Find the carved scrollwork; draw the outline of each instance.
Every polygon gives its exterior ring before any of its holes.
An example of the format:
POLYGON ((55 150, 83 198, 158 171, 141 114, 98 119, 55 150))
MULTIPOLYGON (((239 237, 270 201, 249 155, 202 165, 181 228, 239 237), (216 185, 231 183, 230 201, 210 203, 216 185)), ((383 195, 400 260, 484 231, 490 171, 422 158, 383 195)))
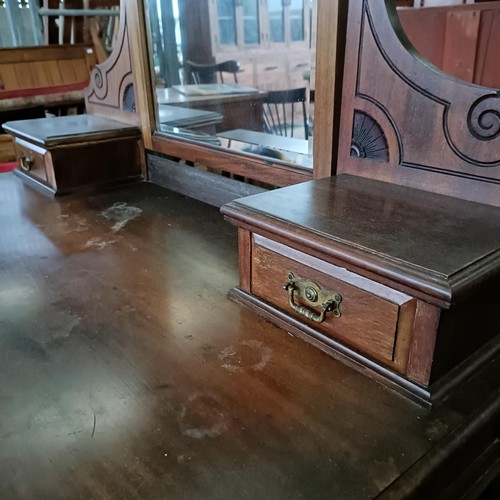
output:
POLYGON ((122 0, 120 6, 120 19, 119 30, 112 53, 105 61, 94 68, 91 78, 91 82, 86 91, 86 109, 90 113, 107 115, 111 113, 115 116, 120 116, 126 120, 135 120, 136 116, 130 119, 129 114, 135 111, 135 98, 133 84, 134 80, 127 17, 127 12, 132 2, 122 0))
POLYGON ((96 67, 94 73, 94 82, 97 88, 101 89, 103 87, 104 81, 104 80, 101 69, 98 67, 96 67))
POLYGON ((484 141, 491 141, 500 135, 500 92, 495 95, 487 95, 477 100, 470 109, 467 118, 467 125, 471 133, 476 139, 484 141))

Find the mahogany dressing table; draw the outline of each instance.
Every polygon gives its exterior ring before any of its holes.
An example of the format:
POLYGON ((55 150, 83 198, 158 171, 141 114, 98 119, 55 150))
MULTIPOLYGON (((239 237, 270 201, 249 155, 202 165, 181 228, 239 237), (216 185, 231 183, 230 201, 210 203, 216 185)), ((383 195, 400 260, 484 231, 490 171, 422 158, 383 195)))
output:
MULTIPOLYGON (((247 198, 224 206, 225 216, 239 226, 240 286, 230 293, 233 298, 345 362, 331 360, 223 299, 232 277, 233 234, 220 229, 220 220, 203 206, 145 183, 101 194, 89 204, 85 196, 70 196, 55 203, 21 188, 17 179, 2 179, 5 191, 22 192, 25 205, 14 220, 44 241, 60 230, 52 214, 80 215, 84 207, 92 233, 64 230, 61 240, 69 249, 103 234, 101 210, 125 199, 143 209, 141 219, 123 228, 123 237, 103 252, 86 248, 79 259, 67 258, 55 249, 54 259, 28 258, 35 277, 51 275, 41 288, 48 301, 45 321, 65 316, 72 301, 88 310, 62 350, 60 339, 52 346, 61 363, 43 363, 62 374, 60 394, 82 386, 73 408, 78 425, 89 396, 86 374, 92 379, 96 365, 82 332, 102 332, 96 347, 104 374, 117 367, 113 390, 120 399, 128 393, 144 417, 138 427, 130 407, 119 411, 107 392, 102 392, 102 409, 118 417, 116 442, 131 453, 117 454, 99 417, 98 431, 67 436, 41 420, 32 432, 46 431, 50 464, 47 491, 61 493, 59 477, 73 477, 68 486, 76 495, 106 492, 111 497, 159 495, 182 498, 244 496, 361 498, 497 498, 500 457, 500 420, 498 336, 499 243, 498 238, 499 173, 498 92, 450 80, 425 66, 406 50, 388 19, 384 1, 349 1, 349 23, 337 176, 247 198), (185 417, 227 416, 226 434, 196 439, 178 424, 185 417), (174 299, 198 306, 195 322, 175 321, 174 299), (274 357, 260 372, 255 369, 253 346, 273 347, 274 357), (373 377, 425 406, 434 405, 429 411, 374 383, 373 377), (65 280, 81 272, 83 261, 98 279, 65 280), (75 444, 101 446, 95 455, 73 452, 75 444), (80 371, 79 356, 90 361, 92 370, 80 371), (231 358, 242 369, 227 373, 231 358), (60 440, 67 440, 69 453, 61 453, 60 440), (131 371, 123 377, 124 353, 131 371), (208 399, 216 406, 192 405, 208 399), (33 221, 44 231, 33 233, 33 221)), ((119 44, 121 54, 95 73, 87 98, 87 111, 136 125, 134 84, 142 65, 131 68, 126 29, 119 44)), ((23 447, 5 462, 6 492, 14 484, 26 494, 28 486, 18 476, 39 461, 39 446, 30 456, 23 447)), ((4 350, 14 374, 24 353, 15 342, 4 350)), ((16 447, 33 441, 23 425, 10 438, 16 447)), ((31 403, 35 415, 47 392, 36 387, 31 403)), ((9 259, 15 283, 27 260, 9 259)), ((67 397, 57 397, 53 405, 67 412, 67 397)), ((54 378, 49 370, 43 382, 52 390, 54 378)), ((28 324, 25 311, 13 324, 28 324)), ((40 325, 40 315, 31 311, 32 324, 40 325)), ((171 155, 176 146, 173 140, 163 151, 171 155)), ((122 2, 132 10, 143 2, 122 2)), ((129 27, 141 16, 129 16, 129 27)), ((29 356, 23 362, 37 366, 29 356)))

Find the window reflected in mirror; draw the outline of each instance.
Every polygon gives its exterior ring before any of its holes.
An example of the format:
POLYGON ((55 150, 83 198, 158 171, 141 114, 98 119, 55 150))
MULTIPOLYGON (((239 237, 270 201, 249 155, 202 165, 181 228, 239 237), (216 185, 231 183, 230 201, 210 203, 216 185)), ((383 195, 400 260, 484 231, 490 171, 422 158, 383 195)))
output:
POLYGON ((146 0, 150 37, 150 50, 153 67, 158 112, 157 131, 177 138, 260 158, 312 170, 312 136, 314 113, 314 24, 315 0, 146 0))

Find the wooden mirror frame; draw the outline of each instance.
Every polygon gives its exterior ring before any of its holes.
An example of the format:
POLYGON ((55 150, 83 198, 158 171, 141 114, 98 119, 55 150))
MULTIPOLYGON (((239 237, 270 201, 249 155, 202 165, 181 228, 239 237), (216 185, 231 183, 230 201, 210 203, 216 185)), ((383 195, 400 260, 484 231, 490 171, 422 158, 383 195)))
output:
MULTIPOLYGON (((344 50, 341 33, 337 37, 337 30, 344 30, 347 2, 332 2, 328 0, 318 0, 316 51, 315 118, 314 162, 312 171, 273 161, 269 159, 254 157, 240 153, 180 140, 156 131, 156 106, 150 55, 148 49, 150 37, 146 16, 144 0, 121 0, 121 23, 126 29, 110 57, 102 66, 101 73, 106 74, 106 65, 122 68, 121 73, 126 73, 128 62, 123 63, 119 60, 128 57, 132 71, 131 80, 134 84, 136 115, 117 113, 113 116, 141 125, 146 149, 175 159, 201 164, 217 171, 222 170, 274 186, 284 186, 306 181, 310 179, 329 176, 334 173, 336 153, 336 143, 338 139, 338 124, 334 118, 339 116, 339 100, 342 77, 343 57, 337 58, 337 54, 343 54, 344 50), (129 47, 129 54, 123 47, 129 47)), ((105 108, 96 112, 96 107, 91 105, 91 113, 107 112, 105 108)))

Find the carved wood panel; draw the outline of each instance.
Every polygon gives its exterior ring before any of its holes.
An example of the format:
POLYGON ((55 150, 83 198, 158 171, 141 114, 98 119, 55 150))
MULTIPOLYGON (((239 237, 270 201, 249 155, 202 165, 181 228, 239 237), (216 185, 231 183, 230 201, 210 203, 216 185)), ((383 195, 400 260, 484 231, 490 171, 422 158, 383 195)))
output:
POLYGON ((460 81, 443 73, 427 63, 415 53, 400 26, 393 2, 380 0, 356 0, 350 1, 339 150, 338 172, 345 172, 496 205, 500 205, 500 91, 460 81), (388 162, 352 154, 353 132, 355 128, 355 119, 360 113, 368 116, 382 132, 388 151, 388 162))
POLYGON ((135 124, 140 124, 140 118, 136 112, 135 101, 135 90, 129 33, 127 20, 128 0, 121 0, 120 7, 120 19, 119 32, 112 52, 109 57, 104 63, 97 65, 91 75, 90 85, 86 90, 85 100, 87 112, 113 118, 135 124))

